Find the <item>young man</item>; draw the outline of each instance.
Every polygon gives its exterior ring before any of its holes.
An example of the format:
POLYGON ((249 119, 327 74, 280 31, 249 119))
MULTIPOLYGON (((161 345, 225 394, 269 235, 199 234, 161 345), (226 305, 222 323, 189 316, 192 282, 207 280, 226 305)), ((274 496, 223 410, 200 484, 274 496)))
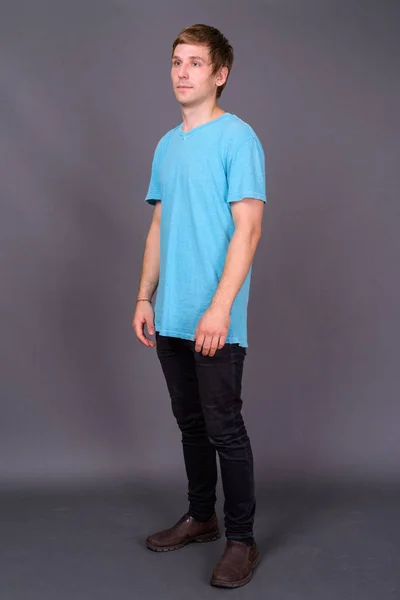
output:
POLYGON ((264 153, 259 140, 251 127, 236 116, 220 108, 217 102, 227 81, 233 62, 233 50, 227 39, 215 28, 204 25, 194 25, 183 30, 173 44, 171 76, 174 94, 181 106, 183 122, 161 138, 155 151, 146 202, 154 206, 154 214, 147 238, 133 326, 138 339, 148 347, 156 347, 172 403, 172 410, 182 434, 183 453, 188 481, 189 510, 170 528, 149 536, 146 541, 148 548, 155 551, 175 550, 191 542, 215 541, 220 535, 215 509, 218 453, 225 501, 224 505, 226 545, 222 558, 213 571, 211 585, 236 588, 249 582, 260 556, 253 535, 255 508, 253 461, 251 446, 242 417, 241 382, 247 343, 247 307, 252 263, 261 232, 263 207, 266 201, 264 153), (154 311, 150 300, 158 287, 157 298, 154 311), (156 343, 144 334, 145 324, 149 335, 155 334, 156 343))

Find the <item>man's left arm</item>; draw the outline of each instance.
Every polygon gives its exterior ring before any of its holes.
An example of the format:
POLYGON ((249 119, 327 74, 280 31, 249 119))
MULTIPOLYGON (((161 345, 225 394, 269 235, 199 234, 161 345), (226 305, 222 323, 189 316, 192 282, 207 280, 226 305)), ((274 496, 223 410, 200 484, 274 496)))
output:
POLYGON ((233 302, 247 275, 254 258, 256 249, 261 236, 264 202, 254 198, 245 198, 230 204, 235 227, 234 233, 229 244, 222 275, 210 306, 200 319, 195 332, 195 350, 198 352, 202 350, 203 355, 213 356, 217 349, 221 349, 225 344, 230 322, 230 313, 233 302))

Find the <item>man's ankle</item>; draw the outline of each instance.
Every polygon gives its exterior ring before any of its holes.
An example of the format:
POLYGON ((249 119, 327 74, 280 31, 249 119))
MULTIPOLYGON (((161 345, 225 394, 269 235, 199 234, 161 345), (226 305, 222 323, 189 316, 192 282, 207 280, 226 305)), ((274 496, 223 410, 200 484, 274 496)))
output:
POLYGON ((194 512, 189 510, 187 514, 193 518, 197 523, 205 523, 209 521, 214 515, 215 514, 214 511, 209 515, 208 516, 200 515, 194 512))
POLYGON ((255 541, 253 536, 251 536, 246 538, 232 537, 227 538, 228 542, 229 540, 238 541, 244 543, 245 543, 249 546, 250 546, 254 545, 255 541))

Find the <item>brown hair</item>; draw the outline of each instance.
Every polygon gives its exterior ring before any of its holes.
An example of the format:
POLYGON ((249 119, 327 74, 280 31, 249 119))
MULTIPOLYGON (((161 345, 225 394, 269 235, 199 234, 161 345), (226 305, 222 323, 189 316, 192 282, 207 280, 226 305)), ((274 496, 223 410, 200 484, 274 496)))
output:
MULTIPOLYGON (((172 50, 172 55, 175 49, 178 44, 194 44, 208 46, 211 62, 213 66, 212 73, 214 76, 223 67, 228 67, 228 79, 232 66, 234 58, 233 48, 223 34, 217 28, 202 24, 196 24, 183 29, 173 43, 172 50)), ((224 84, 218 87, 216 97, 219 98, 228 80, 224 84)))

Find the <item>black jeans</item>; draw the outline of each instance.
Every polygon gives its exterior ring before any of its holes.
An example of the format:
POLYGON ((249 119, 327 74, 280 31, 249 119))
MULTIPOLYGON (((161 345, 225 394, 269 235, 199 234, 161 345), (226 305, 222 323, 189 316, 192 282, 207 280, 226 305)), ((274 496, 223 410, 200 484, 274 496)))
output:
POLYGON ((156 332, 156 343, 157 353, 166 381, 172 405, 172 410, 182 434, 183 451, 188 483, 189 514, 197 521, 207 521, 215 510, 217 474, 216 453, 219 457, 222 483, 225 500, 224 505, 226 539, 245 540, 249 542, 253 537, 253 527, 256 503, 254 487, 253 454, 241 413, 242 403, 241 394, 243 366, 247 349, 236 344, 226 344, 211 357, 195 351, 195 342, 173 337, 163 336, 156 332))

